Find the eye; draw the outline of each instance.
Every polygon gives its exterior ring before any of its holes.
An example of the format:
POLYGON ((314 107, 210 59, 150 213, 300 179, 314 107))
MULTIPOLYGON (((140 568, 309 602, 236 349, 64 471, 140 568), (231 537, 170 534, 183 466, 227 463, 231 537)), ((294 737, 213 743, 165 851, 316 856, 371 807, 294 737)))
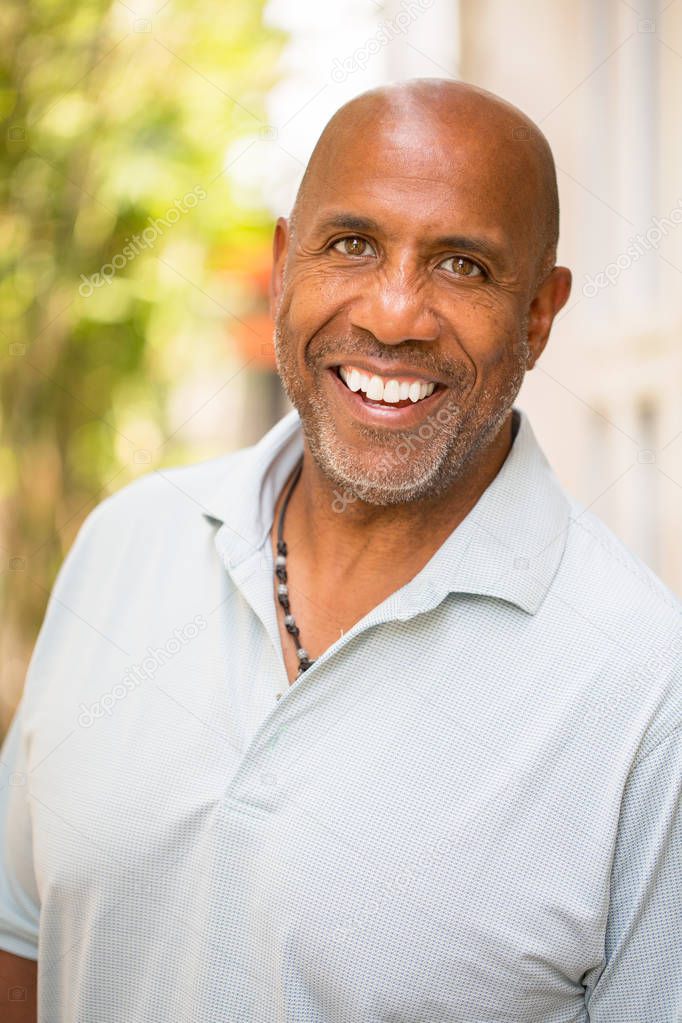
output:
POLYGON ((486 276, 485 271, 475 262, 465 257, 459 256, 451 256, 441 262, 439 266, 452 270, 457 276, 466 277, 479 277, 486 276), (448 262, 454 264, 451 268, 445 267, 448 262))
POLYGON ((362 256, 371 254, 375 254, 369 242, 365 239, 359 236, 347 236, 330 245, 332 249, 345 255, 352 256, 362 256), (369 247, 370 253, 366 251, 369 247))

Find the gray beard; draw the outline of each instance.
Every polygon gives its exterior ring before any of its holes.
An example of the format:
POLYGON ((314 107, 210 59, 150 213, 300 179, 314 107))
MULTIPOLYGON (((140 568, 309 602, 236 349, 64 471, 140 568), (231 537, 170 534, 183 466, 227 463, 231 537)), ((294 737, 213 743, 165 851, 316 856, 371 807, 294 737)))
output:
MULTIPOLYGON (((417 428, 396 433, 361 425, 358 430, 372 456, 371 465, 365 466, 355 450, 348 448, 339 438, 332 413, 320 386, 308 391, 303 385, 290 356, 292 349, 278 321, 275 328, 274 339, 277 368, 289 401, 298 410, 305 440, 316 465, 335 490, 339 511, 357 499, 369 505, 385 506, 409 503, 437 497, 453 487, 475 455, 493 440, 507 417, 523 381, 528 357, 527 318, 516 346, 517 358, 503 393, 480 392, 470 408, 460 408, 456 398, 476 376, 469 365, 460 366, 459 385, 417 428)), ((448 366, 448 377, 453 378, 453 366, 448 366)), ((317 366, 325 353, 317 352, 317 366)), ((317 377, 314 364, 309 367, 317 377)))

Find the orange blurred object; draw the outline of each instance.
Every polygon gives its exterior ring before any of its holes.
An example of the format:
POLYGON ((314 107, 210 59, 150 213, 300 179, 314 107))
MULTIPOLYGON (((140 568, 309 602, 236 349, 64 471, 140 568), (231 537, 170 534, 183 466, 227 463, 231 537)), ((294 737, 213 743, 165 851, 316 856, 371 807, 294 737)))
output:
POLYGON ((241 322, 230 326, 230 335, 245 363, 249 362, 252 368, 259 368, 276 371, 273 337, 274 331, 274 322, 267 311, 268 299, 272 266, 272 258, 270 245, 237 252, 225 252, 222 266, 230 277, 240 279, 254 298, 255 311, 242 317, 241 322))
POLYGON ((230 332, 240 354, 253 368, 261 368, 276 371, 273 334, 274 334, 274 321, 268 313, 255 313, 242 319, 241 323, 232 328, 230 332))

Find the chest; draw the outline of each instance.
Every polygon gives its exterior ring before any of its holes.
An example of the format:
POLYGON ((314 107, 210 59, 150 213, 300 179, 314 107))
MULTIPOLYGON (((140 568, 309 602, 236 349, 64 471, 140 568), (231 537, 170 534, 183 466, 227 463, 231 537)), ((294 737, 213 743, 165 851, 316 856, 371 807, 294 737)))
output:
MULTIPOLYGON (((236 628, 236 603, 228 617, 206 614, 206 628, 129 692, 116 687, 124 675, 106 644, 94 638, 55 697, 30 721, 35 866, 43 907, 44 947, 74 945, 89 962, 138 962, 140 980, 124 978, 133 998, 149 982, 167 1017, 226 1023, 250 1005, 252 1018, 293 1019, 322 1005, 342 1006, 343 1018, 446 1021, 501 1018, 549 1021, 582 1020, 580 978, 601 955, 611 847, 610 829, 618 808, 617 760, 574 746, 584 714, 579 693, 552 685, 532 643, 511 645, 504 662, 494 653, 504 640, 479 618, 478 606, 439 609, 425 632, 421 617, 363 630, 326 658, 314 642, 337 641, 336 631, 312 633, 311 652, 321 658, 280 700, 261 707, 259 730, 245 740, 238 716, 249 699, 278 676, 272 644, 247 621, 236 628), (110 698, 104 715, 78 722, 78 706, 90 677, 110 698), (173 936, 191 934, 192 956, 173 936), (488 642, 475 642, 485 627, 488 642)), ((113 973, 107 978, 113 1006, 122 992, 113 973)), ((565 679, 574 678, 569 647, 563 652, 565 679)))

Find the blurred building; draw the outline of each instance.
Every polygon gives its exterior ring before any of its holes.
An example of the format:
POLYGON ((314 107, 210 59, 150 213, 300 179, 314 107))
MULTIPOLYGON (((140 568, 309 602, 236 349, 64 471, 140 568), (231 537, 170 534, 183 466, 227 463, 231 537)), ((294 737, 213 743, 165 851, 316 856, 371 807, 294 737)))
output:
MULTIPOLYGON (((235 165, 234 176, 248 195, 264 196, 274 215, 287 214, 308 155, 326 120, 348 98, 376 84, 418 76, 459 78, 500 94, 528 113, 548 137, 557 162, 562 218, 559 261, 574 271, 573 295, 555 323, 549 346, 524 384, 520 398, 557 473, 570 491, 598 515, 673 588, 682 593, 682 545, 678 523, 682 516, 682 347, 678 341, 682 319, 682 141, 678 113, 682 95, 682 5, 639 0, 637 10, 623 0, 572 0, 475 3, 465 0, 391 0, 383 5, 347 0, 322 11, 317 5, 271 0, 266 16, 292 33, 282 66, 282 81, 270 97, 271 136, 268 155, 247 152, 235 165)), ((244 435, 255 439, 288 407, 268 365, 250 374, 249 387, 259 387, 264 400, 249 403, 244 435)), ((266 277, 262 308, 253 313, 267 349, 266 277)))

